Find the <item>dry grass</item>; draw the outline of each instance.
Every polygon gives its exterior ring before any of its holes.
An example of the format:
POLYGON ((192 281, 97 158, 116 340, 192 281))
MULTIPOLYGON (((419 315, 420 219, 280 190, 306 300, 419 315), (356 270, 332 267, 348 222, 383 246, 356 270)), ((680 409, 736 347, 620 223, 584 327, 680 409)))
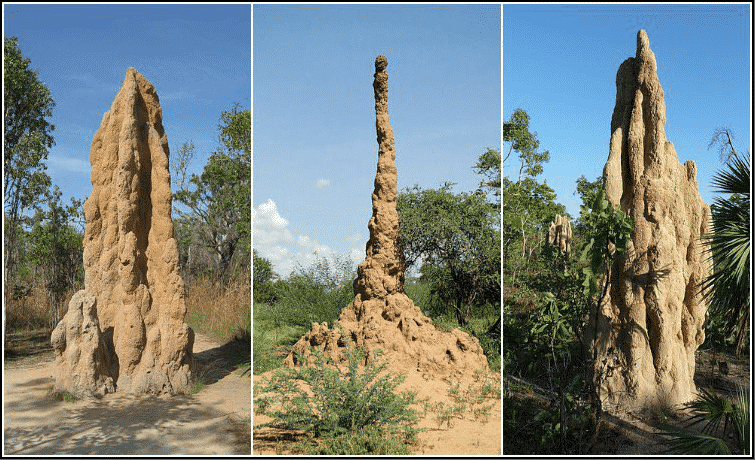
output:
MULTIPOLYGON (((251 288, 249 283, 237 283, 226 286, 201 278, 186 286, 187 293, 186 304, 188 312, 186 321, 195 331, 209 336, 223 343, 234 338, 240 338, 251 332, 251 288)), ((25 295, 14 300, 9 293, 6 297, 6 319, 9 331, 49 330, 50 324, 50 315, 47 304, 47 294, 44 287, 32 286, 25 295)), ((66 313, 68 304, 75 292, 72 288, 66 295, 60 306, 60 318, 66 313)))
POLYGON ((237 283, 226 286, 204 279, 195 279, 191 285, 187 285, 187 291, 186 304, 188 312, 186 319, 187 324, 195 331, 211 337, 219 342, 224 343, 235 338, 240 338, 251 333, 251 289, 249 283, 237 283))
MULTIPOLYGON (((5 297, 6 319, 9 331, 50 329, 50 312, 47 303, 47 290, 42 286, 31 286, 24 295, 14 300, 9 292, 5 297)), ((75 293, 75 289, 70 289, 65 295, 59 307, 60 311, 60 319, 66 313, 68 304, 75 293)))

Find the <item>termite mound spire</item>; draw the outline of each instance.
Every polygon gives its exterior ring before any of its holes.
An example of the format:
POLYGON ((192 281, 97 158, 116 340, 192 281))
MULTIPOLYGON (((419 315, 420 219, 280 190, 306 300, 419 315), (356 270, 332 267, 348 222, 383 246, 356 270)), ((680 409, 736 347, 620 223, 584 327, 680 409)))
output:
POLYGON ((610 150, 604 173, 606 194, 610 201, 633 219, 634 225, 627 251, 615 256, 609 271, 607 295, 593 313, 587 337, 595 357, 594 379, 602 400, 607 403, 637 409, 685 403, 695 397, 695 350, 704 340, 703 324, 707 307, 697 287, 710 271, 701 236, 708 232, 710 210, 698 192, 695 163, 691 161, 680 164, 672 143, 667 140, 665 132, 666 116, 664 93, 657 74, 656 60, 645 31, 641 29, 637 35, 636 55, 625 60, 618 69, 616 101, 611 124, 610 150))
POLYGON ((184 322, 186 313, 184 284, 179 273, 179 259, 172 218, 168 140, 162 124, 162 112, 155 87, 133 68, 128 68, 124 82, 109 110, 105 114, 91 144, 90 153, 92 191, 84 206, 85 219, 84 252, 85 286, 72 299, 67 313, 51 334, 56 357, 56 387, 79 396, 89 397, 114 392, 164 394, 189 394, 192 359, 193 332, 184 322))
POLYGON ((317 347, 338 363, 344 360, 343 350, 348 340, 367 351, 366 359, 371 359, 379 349, 392 370, 411 370, 439 374, 467 373, 489 369, 486 357, 477 339, 458 329, 447 332, 439 331, 404 292, 404 257, 398 242, 399 224, 397 206, 397 173, 395 161, 396 154, 393 134, 388 113, 388 59, 381 54, 375 61, 374 88, 378 153, 377 168, 372 196, 372 216, 368 224, 370 237, 367 243, 365 260, 359 264, 356 279, 353 284, 355 298, 341 313, 333 328, 329 329, 327 323, 314 323, 310 331, 294 345, 294 350, 284 359, 287 366, 297 365, 296 351, 306 355, 312 347, 317 347))

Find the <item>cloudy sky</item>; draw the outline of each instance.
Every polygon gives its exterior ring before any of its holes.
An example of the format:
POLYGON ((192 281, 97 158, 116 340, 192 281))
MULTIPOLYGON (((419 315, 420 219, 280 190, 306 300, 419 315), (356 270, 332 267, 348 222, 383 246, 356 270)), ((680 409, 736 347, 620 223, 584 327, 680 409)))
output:
MULTIPOLYGON (((576 180, 583 174, 591 181, 601 175, 609 152, 610 124, 616 97, 615 74, 623 60, 635 56, 637 30, 645 29, 657 61, 658 75, 665 94, 667 138, 674 144, 679 161, 695 160, 697 167, 697 179, 703 199, 710 204, 713 198, 711 179, 722 166, 716 151, 707 148, 715 129, 721 126, 730 128, 735 136, 735 146, 741 154, 750 149, 751 115, 750 5, 503 5, 503 118, 507 121, 518 107, 530 114, 530 130, 538 133, 541 150, 549 150, 551 158, 542 175, 572 216, 577 218, 581 201, 576 195, 576 180)), ((517 176, 519 165, 510 159, 504 166, 503 176, 517 176)))
POLYGON ((231 109, 235 101, 250 109, 251 81, 251 5, 42 5, 4 4, 3 9, 5 37, 18 36, 22 55, 30 60, 40 79, 49 88, 56 103, 51 120, 55 145, 50 149, 47 164, 53 183, 61 188, 65 202, 71 197, 84 199, 91 193, 89 153, 92 139, 124 80, 128 67, 134 67, 156 86, 163 113, 163 122, 172 153, 185 141, 194 141, 197 155, 190 166, 192 172, 200 173, 212 151, 218 146, 217 129, 222 111, 231 109))
POLYGON ((253 207, 254 246, 260 255, 270 259, 278 275, 287 276, 297 264, 307 266, 315 256, 349 258, 356 263, 363 260, 377 158, 373 88, 374 60, 380 53, 388 57, 389 91, 388 109, 395 137, 399 189, 417 184, 424 188, 436 188, 448 181, 457 183, 455 191, 476 190, 481 178, 471 169, 486 148, 500 148, 501 32, 500 5, 255 5, 253 15, 254 30, 253 49, 253 207))

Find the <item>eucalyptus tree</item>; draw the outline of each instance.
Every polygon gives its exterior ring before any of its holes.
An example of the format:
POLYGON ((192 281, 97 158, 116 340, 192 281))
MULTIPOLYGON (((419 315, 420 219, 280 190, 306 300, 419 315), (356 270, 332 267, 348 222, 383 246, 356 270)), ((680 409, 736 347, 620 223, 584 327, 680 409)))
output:
POLYGON ((220 278, 226 279, 234 260, 240 256, 243 262, 236 265, 248 268, 251 262, 251 120, 250 110, 243 110, 237 103, 228 111, 221 113, 221 122, 218 126, 220 147, 211 155, 201 175, 192 174, 188 185, 175 193, 174 198, 189 209, 185 212, 178 210, 178 214, 196 225, 196 236, 200 243, 206 247, 214 254, 216 262, 215 273, 220 278))
POLYGON ((4 171, 3 179, 5 224, 4 233, 4 284, 6 293, 10 290, 8 283, 16 268, 22 214, 39 202, 44 192, 50 188, 51 180, 46 171, 46 161, 49 148, 55 143, 51 133, 55 127, 46 119, 51 116, 55 103, 50 91, 39 78, 38 71, 30 68, 31 60, 23 57, 17 38, 11 37, 4 40, 4 171))

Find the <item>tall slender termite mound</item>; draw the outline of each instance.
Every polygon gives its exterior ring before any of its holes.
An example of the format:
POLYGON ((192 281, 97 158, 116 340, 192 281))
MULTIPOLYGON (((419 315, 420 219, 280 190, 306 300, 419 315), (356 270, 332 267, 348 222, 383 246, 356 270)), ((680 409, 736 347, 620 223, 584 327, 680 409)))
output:
POLYGON ((366 258, 358 266, 357 277, 353 284, 354 300, 343 309, 337 322, 330 329, 327 324, 314 323, 310 331, 297 342, 285 361, 288 366, 298 365, 296 352, 307 354, 311 347, 317 347, 338 363, 344 359, 343 350, 348 340, 366 350, 368 360, 380 349, 391 369, 410 370, 441 374, 470 373, 476 370, 488 370, 487 360, 477 339, 458 329, 447 332, 439 331, 404 292, 404 258, 398 241, 399 225, 397 206, 397 175, 394 138, 388 113, 388 59, 381 54, 375 61, 374 88, 378 152, 377 169, 372 196, 372 215, 368 224, 370 237, 366 245, 366 258))

